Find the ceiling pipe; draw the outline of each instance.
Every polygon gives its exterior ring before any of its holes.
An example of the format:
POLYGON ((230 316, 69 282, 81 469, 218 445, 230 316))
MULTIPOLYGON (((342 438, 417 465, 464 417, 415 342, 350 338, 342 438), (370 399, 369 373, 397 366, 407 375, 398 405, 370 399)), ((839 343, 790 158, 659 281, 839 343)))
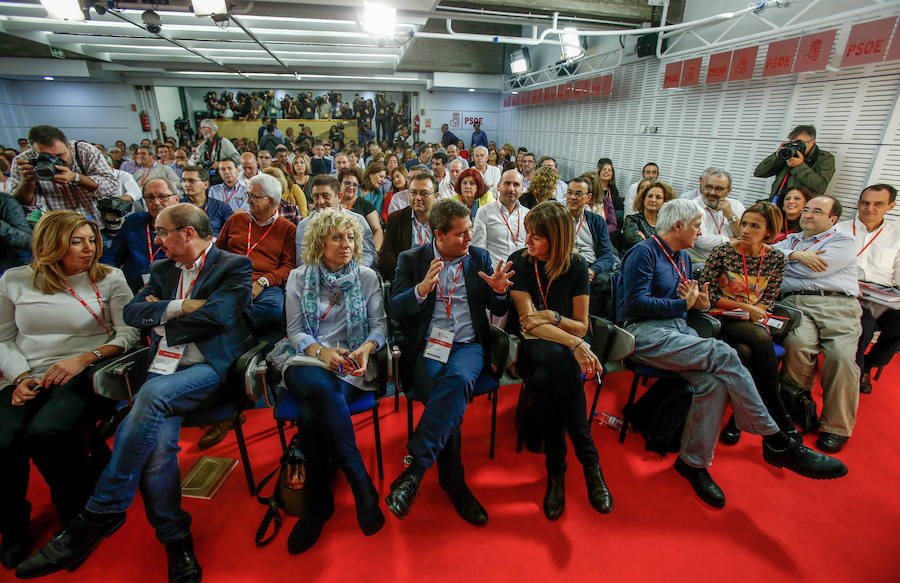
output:
POLYGON ((264 50, 287 71, 293 74, 295 71, 290 68, 265 45, 230 12, 227 17, 233 22, 249 37, 259 46, 264 50))

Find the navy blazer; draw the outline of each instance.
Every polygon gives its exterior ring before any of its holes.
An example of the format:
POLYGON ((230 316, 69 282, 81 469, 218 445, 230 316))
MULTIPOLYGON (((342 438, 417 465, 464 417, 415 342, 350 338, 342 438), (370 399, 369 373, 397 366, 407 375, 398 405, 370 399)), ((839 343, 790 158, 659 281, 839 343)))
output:
POLYGON ((156 253, 154 259, 158 260, 166 258, 166 254, 153 243, 155 236, 155 229, 148 212, 135 212, 126 217, 120 230, 112 242, 109 251, 104 253, 100 261, 105 264, 121 268, 125 276, 127 282, 133 293, 137 293, 143 286, 142 274, 149 273, 150 258, 148 246, 148 226, 150 234, 150 244, 156 253))
MULTIPOLYGON (((403 252, 399 255, 396 274, 391 286, 391 318, 399 322, 400 326, 397 342, 401 347, 403 353, 413 357, 401 359, 401 377, 409 381, 417 356, 424 351, 437 297, 436 289, 429 293, 421 304, 416 300, 414 288, 423 280, 434 257, 434 245, 430 244, 403 252)), ((481 248, 470 245, 468 255, 463 260, 463 272, 466 285, 467 299, 476 337, 483 348, 486 364, 490 358, 490 324, 487 317, 487 309, 499 317, 507 312, 507 294, 498 295, 478 274, 479 270, 489 276, 493 273, 489 252, 481 248)))
MULTIPOLYGON (((249 323, 243 315, 251 300, 251 285, 252 267, 249 258, 221 250, 213 245, 208 252, 191 294, 193 299, 207 299, 206 303, 195 312, 172 319, 164 324, 168 345, 195 343, 206 360, 223 380, 241 355, 253 343, 249 323)), ((141 328, 159 325, 169 300, 175 300, 182 271, 171 258, 152 263, 150 280, 124 309, 124 321, 131 326, 141 328), (155 302, 144 301, 149 294, 162 300, 155 302)), ((161 337, 153 332, 151 345, 154 355, 161 337)))
POLYGON ((595 260, 592 264, 588 266, 595 274, 611 271, 615 266, 617 260, 613 250, 606 221, 601 215, 585 210, 585 221, 588 225, 592 237, 595 256, 595 260))

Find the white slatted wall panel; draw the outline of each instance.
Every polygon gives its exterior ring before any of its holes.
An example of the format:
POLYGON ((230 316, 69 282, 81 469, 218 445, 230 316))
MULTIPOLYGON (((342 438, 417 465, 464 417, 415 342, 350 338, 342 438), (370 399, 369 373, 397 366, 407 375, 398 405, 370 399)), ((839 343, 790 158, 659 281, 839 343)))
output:
MULTIPOLYGON (((768 194, 772 179, 757 179, 751 175, 757 163, 774 150, 794 125, 813 123, 817 128, 819 145, 835 155, 838 169, 827 191, 840 199, 848 210, 845 219, 853 215, 859 191, 866 184, 884 181, 900 187, 900 62, 867 65, 840 70, 760 79, 766 51, 762 46, 757 57, 756 79, 705 86, 706 57, 700 86, 680 89, 661 89, 665 63, 652 59, 620 67, 614 73, 613 96, 557 104, 501 109, 497 142, 527 147, 540 156, 546 154, 556 156, 565 179, 595 168, 598 157, 609 157, 614 161, 620 192, 639 178, 642 166, 650 160, 660 164, 662 176, 678 193, 697 187, 697 178, 707 166, 720 166, 732 172, 734 194, 746 204, 768 194), (640 126, 658 126, 657 134, 640 133, 640 126)), ((843 49, 850 26, 839 28, 833 51, 843 49)), ((830 63, 838 63, 841 54, 833 54, 830 63)))

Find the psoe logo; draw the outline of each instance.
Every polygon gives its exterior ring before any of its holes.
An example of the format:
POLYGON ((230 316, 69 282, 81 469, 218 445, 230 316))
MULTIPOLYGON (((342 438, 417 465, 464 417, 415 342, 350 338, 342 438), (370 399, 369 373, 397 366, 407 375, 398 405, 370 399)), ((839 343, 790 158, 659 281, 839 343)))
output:
POLYGON ((455 128, 459 127, 460 123, 460 113, 458 112, 453 112, 451 116, 449 126, 455 128))
POLYGON ((479 116, 466 116, 464 119, 464 125, 470 125, 476 123, 483 123, 483 117, 479 116))

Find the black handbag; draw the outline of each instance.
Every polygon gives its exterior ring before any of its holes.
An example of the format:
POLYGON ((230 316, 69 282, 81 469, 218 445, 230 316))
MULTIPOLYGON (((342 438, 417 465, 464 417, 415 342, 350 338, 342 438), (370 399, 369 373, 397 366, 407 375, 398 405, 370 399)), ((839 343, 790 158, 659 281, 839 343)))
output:
POLYGON ((820 424, 818 416, 816 403, 812 396, 811 391, 802 389, 785 383, 781 383, 781 397, 786 409, 794 422, 804 433, 813 431, 819 428, 820 424))
POLYGON ((306 482, 306 467, 305 458, 299 444, 299 435, 295 434, 281 458, 279 466, 262 480, 256 488, 257 499, 260 504, 267 506, 266 513, 255 535, 255 542, 257 547, 265 546, 276 536, 283 522, 281 509, 288 515, 299 517, 305 512, 307 503, 306 482), (267 498, 260 495, 266 485, 277 473, 277 478, 273 494, 267 498), (271 523, 274 531, 266 539, 265 535, 271 523))

